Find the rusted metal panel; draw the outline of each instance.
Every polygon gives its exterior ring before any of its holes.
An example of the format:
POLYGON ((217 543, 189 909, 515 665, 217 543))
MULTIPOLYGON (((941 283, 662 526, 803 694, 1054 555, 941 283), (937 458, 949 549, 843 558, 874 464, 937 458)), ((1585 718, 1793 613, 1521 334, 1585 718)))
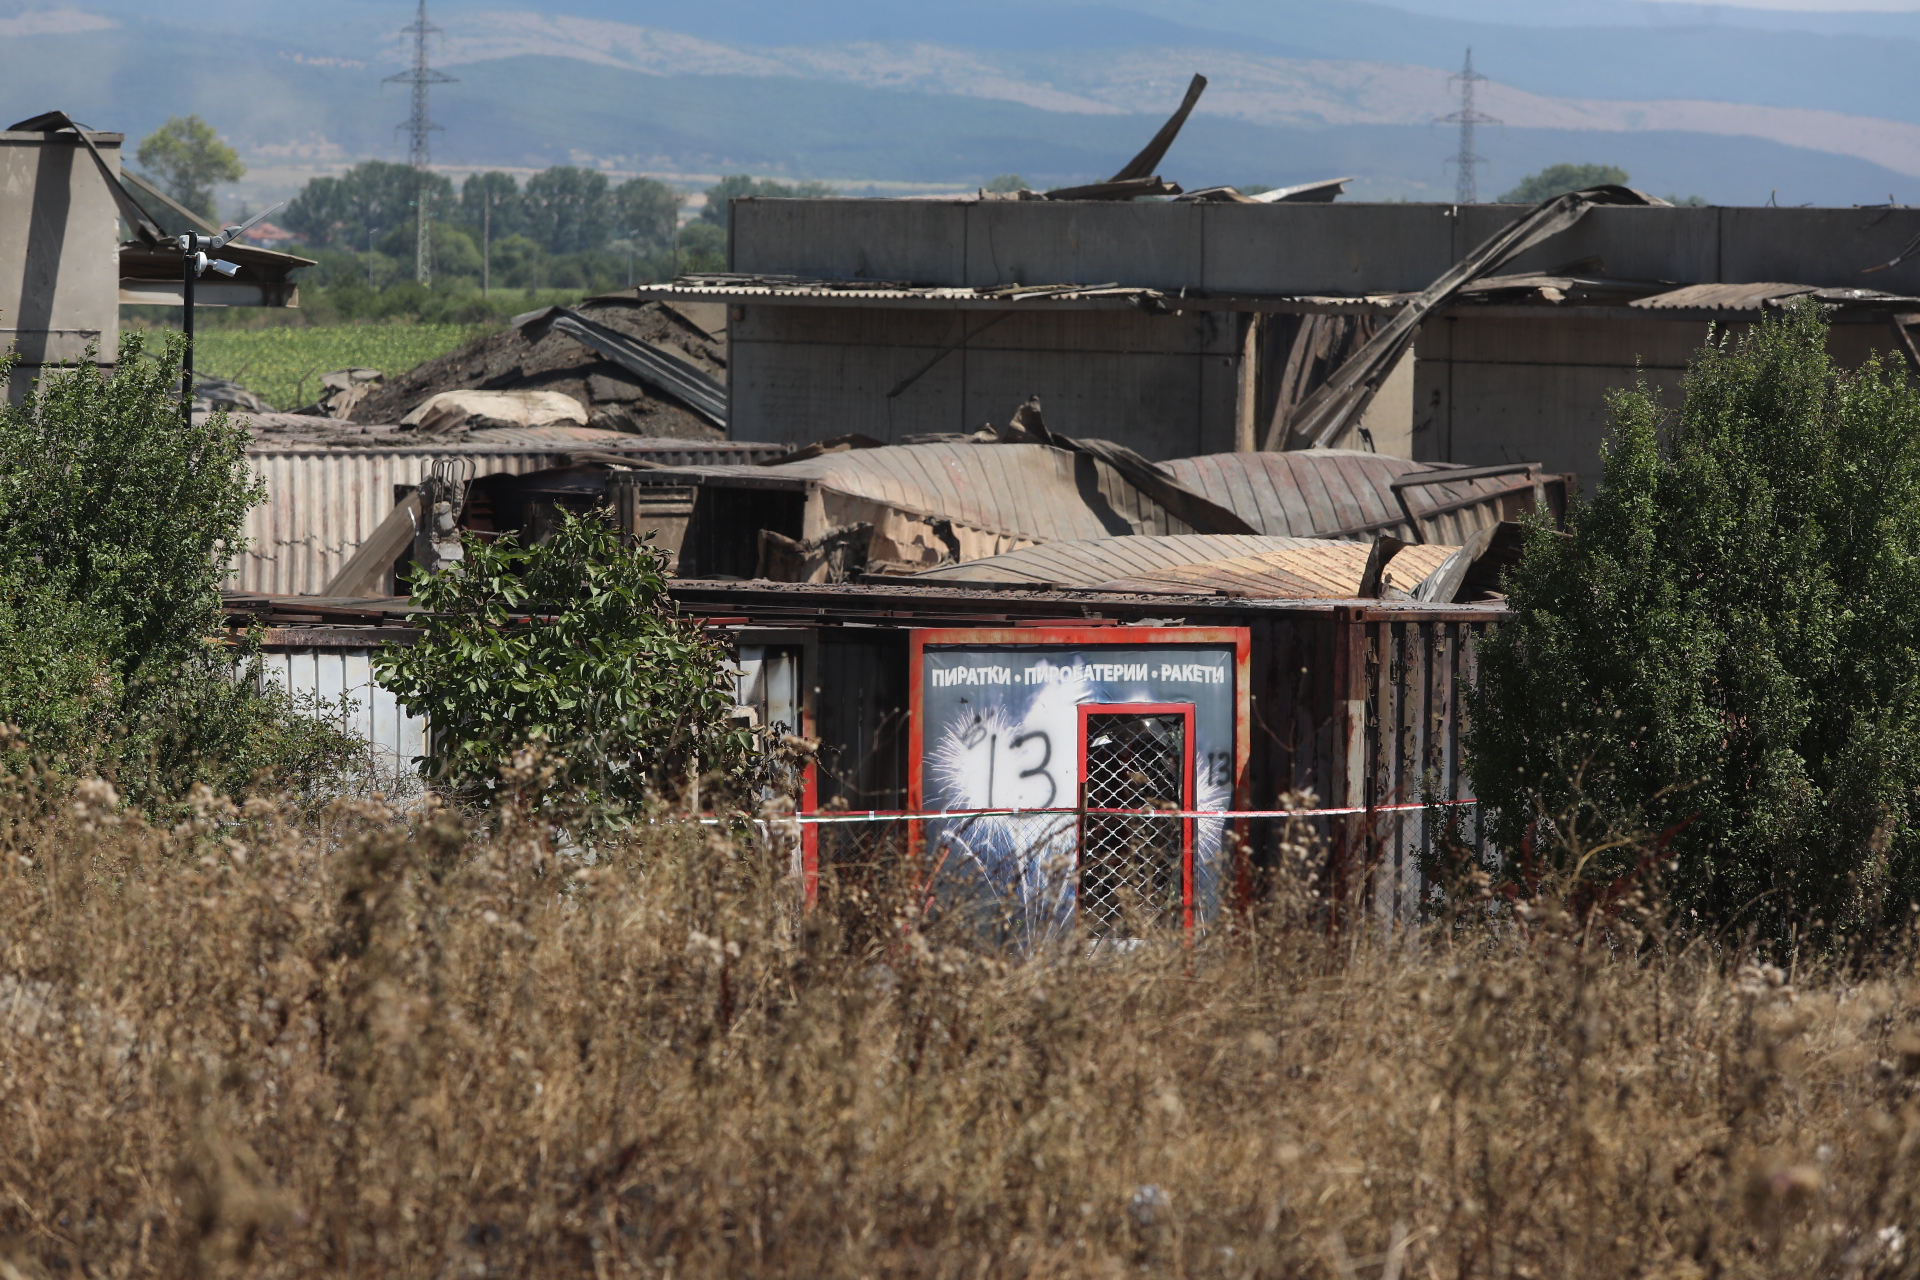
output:
MULTIPOLYGON (((1160 570, 1300 547, 1314 540, 1253 535, 1198 535, 1194 534, 1074 540, 1033 546, 980 561, 944 567, 915 575, 915 582, 1028 582, 1089 587, 1122 576, 1136 576, 1160 570)), ((1364 562, 1367 547, 1353 544, 1364 562)))
MULTIPOLYGON (((1372 549, 1370 544, 1304 540, 1304 545, 1194 564, 1168 567, 1088 585, 1104 590, 1139 591, 1166 589, 1216 593, 1255 599, 1344 599, 1358 596, 1372 549)), ((1404 548, 1387 565, 1388 582, 1400 591, 1409 591, 1442 564, 1458 548, 1431 544, 1404 548)))
POLYGON ((1263 533, 1299 537, 1371 537, 1386 533, 1408 542, 1459 545, 1475 530, 1542 508, 1558 517, 1566 510, 1569 476, 1545 472, 1535 463, 1502 468, 1467 468, 1355 451, 1317 449, 1279 453, 1217 454, 1174 460, 1160 465, 1184 486, 1231 510, 1263 533))

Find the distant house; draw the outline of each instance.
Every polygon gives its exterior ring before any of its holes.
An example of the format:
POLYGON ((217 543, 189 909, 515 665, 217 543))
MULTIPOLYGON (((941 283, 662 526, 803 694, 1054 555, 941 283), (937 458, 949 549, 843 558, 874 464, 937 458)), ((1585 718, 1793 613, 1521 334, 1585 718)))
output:
POLYGON ((262 222, 249 231, 241 238, 246 242, 264 247, 270 247, 292 241, 297 238, 293 233, 285 230, 270 222, 262 222))

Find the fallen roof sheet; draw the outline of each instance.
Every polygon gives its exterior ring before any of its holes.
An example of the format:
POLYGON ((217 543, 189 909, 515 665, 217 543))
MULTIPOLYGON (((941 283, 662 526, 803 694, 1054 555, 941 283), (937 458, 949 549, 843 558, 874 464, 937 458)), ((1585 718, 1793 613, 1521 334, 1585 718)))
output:
POLYGON ((1027 444, 986 445, 939 443, 842 450, 796 461, 760 466, 715 466, 675 472, 693 479, 761 485, 817 484, 835 492, 907 512, 947 518, 1002 535, 1049 541, 1102 537, 1131 532, 1126 516, 1089 500, 1081 485, 1075 453, 1045 445, 1027 444))
MULTIPOLYGON (((1067 540, 1028 547, 989 558, 928 570, 912 576, 912 580, 1050 585, 1084 587, 1112 579, 1298 546, 1314 540, 1257 535, 1167 535, 1067 540)), ((1364 553, 1366 544, 1352 543, 1364 553)))
MULTIPOLYGON (((1266 599, 1352 598, 1357 595, 1372 548, 1370 543, 1256 535, 1170 535, 1051 543, 914 575, 912 580, 1097 589, 1127 593, 1219 594, 1266 599)), ((1445 561, 1455 547, 1429 545, 1404 548, 1387 567, 1403 588, 1410 588, 1445 561)))
POLYGON ((1651 310, 1759 311, 1770 306, 1782 306, 1798 297, 1811 296, 1830 308, 1851 309, 1920 308, 1920 298, 1860 288, 1825 288, 1813 285, 1778 282, 1714 283, 1690 285, 1638 299, 1628 304, 1633 308, 1651 310))
POLYGON ((549 326, 569 336, 629 372, 650 389, 665 392, 724 432, 727 426, 728 396, 726 385, 687 360, 662 347, 642 342, 567 308, 555 306, 543 317, 549 326))
POLYGON ((1367 405, 1410 345, 1419 325, 1431 314, 1444 311, 1464 287, 1579 222, 1590 209, 1599 206, 1669 207, 1666 202, 1624 186, 1606 184, 1549 198, 1484 241, 1386 320, 1375 334, 1301 403, 1284 423, 1276 418, 1267 443, 1269 448, 1330 445, 1350 423, 1359 421, 1367 405))
POLYGON ((1390 484, 1404 473, 1429 470, 1431 464, 1348 449, 1286 452, 1214 454, 1168 461, 1160 464, 1177 482, 1238 513, 1261 534, 1297 537, 1321 536, 1381 523, 1405 521, 1405 515, 1390 484))
POLYGON ((1509 496, 1524 490, 1528 506, 1545 496, 1550 507, 1565 508, 1565 478, 1543 475, 1536 465, 1484 468, 1410 460, 1361 451, 1314 449, 1285 452, 1211 454, 1159 464, 1182 486, 1236 513, 1255 529, 1267 535, 1306 537, 1394 535, 1407 541, 1456 543, 1472 530, 1515 514, 1504 509, 1509 496), (1558 494, 1535 493, 1536 486, 1558 485, 1558 494))
MULTIPOLYGON (((1355 598, 1359 596, 1373 549, 1372 544, 1307 540, 1305 544, 1249 555, 1161 569, 1093 584, 1096 589, 1110 591, 1171 591, 1185 594, 1202 591, 1253 599, 1355 598)), ((1433 544, 1402 548, 1385 568, 1384 585, 1407 594, 1451 557, 1458 548, 1433 544)))

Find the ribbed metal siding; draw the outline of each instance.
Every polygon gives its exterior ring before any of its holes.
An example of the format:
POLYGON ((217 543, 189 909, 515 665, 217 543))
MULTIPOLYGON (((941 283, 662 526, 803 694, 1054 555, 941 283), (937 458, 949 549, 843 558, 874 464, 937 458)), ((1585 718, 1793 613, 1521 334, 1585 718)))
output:
POLYGON ((371 744, 380 773, 394 777, 414 775, 414 759, 425 754, 426 719, 412 716, 399 705, 394 695, 375 683, 370 665, 374 650, 328 647, 273 650, 260 655, 262 679, 290 690, 297 698, 312 697, 337 705, 344 696, 349 708, 348 727, 371 744))
POLYGON ((522 474, 562 464, 553 453, 503 450, 350 450, 324 449, 258 449, 248 453, 254 474, 266 482, 267 498, 248 513, 245 530, 250 545, 236 559, 225 585, 230 589, 265 594, 319 594, 394 505, 394 486, 420 484, 436 459, 458 457, 472 462, 475 477, 500 473, 522 474))

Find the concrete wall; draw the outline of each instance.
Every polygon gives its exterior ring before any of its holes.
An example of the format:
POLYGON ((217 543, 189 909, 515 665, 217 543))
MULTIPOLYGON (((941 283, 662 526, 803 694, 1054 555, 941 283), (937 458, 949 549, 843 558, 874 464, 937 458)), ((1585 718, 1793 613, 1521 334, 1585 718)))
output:
MULTIPOLYGON (((791 200, 754 198, 734 202, 731 215, 732 270, 951 285, 1119 282, 1165 289, 1348 294, 1421 289, 1482 240, 1525 213, 1521 206, 1413 204, 1264 205, 1005 201, 791 200)), ((1597 254, 1608 276, 1682 283, 1786 281, 1920 294, 1920 257, 1871 275, 1864 269, 1889 260, 1920 232, 1920 209, 1610 208, 1593 210, 1576 227, 1519 258, 1509 270, 1545 270, 1597 254)))
MULTIPOLYGON (((1422 289, 1467 251, 1525 212, 1520 206, 1409 204, 1251 205, 744 199, 732 206, 730 238, 734 271, 944 285, 1112 283, 1223 293, 1350 295, 1422 289)), ((1225 313, 1068 312, 1007 318, 949 355, 894 401, 885 392, 964 332, 955 313, 750 306, 735 313, 731 367, 734 438, 800 442, 855 430, 883 439, 1002 421, 1027 394, 1040 394, 1049 424, 1069 433, 1112 438, 1159 459, 1232 448, 1239 354, 1237 318, 1225 313)), ((1431 321, 1416 347, 1417 365, 1396 371, 1365 421, 1381 452, 1478 464, 1529 459, 1597 481, 1607 389, 1632 385, 1639 373, 1670 391, 1707 330, 1704 322, 1569 318, 1543 309, 1537 317, 1431 321)), ((1868 274, 1920 233, 1920 209, 1618 208, 1592 210, 1576 227, 1519 258, 1504 271, 1551 270, 1594 257, 1606 276, 1680 283, 1778 281, 1920 294, 1920 258, 1868 274)), ((1836 328, 1836 353, 1849 365, 1889 342, 1884 327, 1836 328)))
MULTIPOLYGON (((1591 493, 1601 477, 1601 447, 1610 429, 1608 393, 1646 383, 1676 408, 1688 359, 1708 340, 1710 324, 1696 320, 1558 318, 1545 311, 1539 318, 1453 316, 1426 323, 1417 340, 1412 392, 1412 458, 1480 464, 1538 460, 1550 470, 1575 472, 1583 492, 1591 493)), ((1843 367, 1858 367, 1876 352, 1896 370, 1907 367, 1884 324, 1837 324, 1830 330, 1829 351, 1843 367)), ((1749 328, 1747 324, 1720 325, 1721 330, 1734 338, 1749 328)))
MULTIPOLYGON (((90 344, 97 343, 103 364, 113 361, 118 335, 118 210, 105 180, 85 147, 74 136, 0 131, 0 349, 18 346, 22 359, 8 386, 8 402, 17 404, 45 365, 80 360, 90 344)), ((91 134, 111 170, 118 172, 121 134, 91 134)))
POLYGON ((1154 317, 1139 311, 1016 313, 982 330, 997 313, 751 306, 730 327, 731 431, 735 438, 799 443, 854 431, 892 442, 916 433, 971 431, 987 422, 1004 423, 1029 395, 1040 395, 1046 424, 1067 434, 1117 439, 1153 457, 1173 457, 1232 449, 1237 383, 1236 317, 1226 312, 1154 317), (964 334, 977 334, 942 359, 895 399, 886 393, 964 334))

